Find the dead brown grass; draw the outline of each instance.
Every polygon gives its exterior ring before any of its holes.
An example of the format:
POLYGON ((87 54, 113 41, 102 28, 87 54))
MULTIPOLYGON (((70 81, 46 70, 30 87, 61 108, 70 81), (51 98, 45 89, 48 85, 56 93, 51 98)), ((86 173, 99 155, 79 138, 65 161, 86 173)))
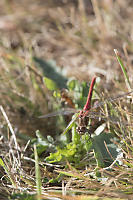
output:
MULTIPOLYGON (((76 79, 89 81, 93 75, 99 76, 101 80, 99 92, 102 91, 109 96, 114 96, 121 91, 127 91, 123 76, 115 56, 113 49, 118 49, 124 62, 131 85, 132 87, 133 79, 133 45, 132 41, 133 29, 133 4, 132 0, 120 0, 116 1, 110 0, 90 0, 77 0, 73 1, 53 0, 44 1, 26 0, 21 1, 13 0, 1 0, 0 3, 0 91, 0 103, 4 108, 11 122, 14 126, 16 133, 25 133, 33 137, 37 128, 47 134, 53 135, 46 120, 36 118, 39 114, 47 112, 52 107, 46 103, 51 100, 51 94, 44 85, 42 79, 43 76, 41 70, 39 70, 33 60, 33 56, 46 60, 55 60, 58 66, 64 70, 66 76, 71 77, 75 77, 76 79)), ((20 179, 19 174, 12 172, 13 168, 10 162, 11 157, 9 149, 14 145, 9 146, 10 140, 7 124, 2 116, 0 117, 1 123, 1 141, 0 139, 1 156, 6 155, 8 164, 11 171, 12 179, 18 187, 14 191, 19 188, 22 192, 27 183, 30 192, 34 187, 34 174, 30 168, 32 161, 23 161, 21 171, 23 179, 20 184, 17 184, 20 179), (23 177, 25 173, 27 177, 23 177)), ((104 195, 123 198, 132 199, 132 195, 120 194, 118 190, 124 191, 124 182, 126 175, 128 180, 132 175, 132 170, 126 173, 125 167, 120 173, 116 167, 114 171, 109 179, 107 187, 103 187, 97 183, 100 190, 98 195, 104 196, 104 195), (112 183, 113 187, 109 187, 112 183)), ((130 166, 132 165, 132 152, 128 145, 124 152, 129 160, 130 166)), ((42 167, 42 174, 50 179, 52 175, 48 172, 44 172, 42 167)), ((130 183, 126 188, 132 194, 132 179, 130 183)), ((128 134, 128 139, 132 145, 132 135, 128 134)), ((73 182, 80 188, 81 181, 73 182)), ((1 179, 4 175, 3 169, 0 171, 1 179)), ((7 195, 11 192, 12 188, 6 190, 7 195)), ((84 187, 92 183, 86 181, 84 187)), ((6 179, 3 178, 3 185, 6 183, 6 179)), ((55 127, 54 120, 50 122, 55 127)), ((127 121, 131 122, 128 114, 127 121)), ((94 189, 95 184, 91 184, 92 188, 94 189)), ((2 186, 1 191, 5 190, 2 186)), ((23 147, 19 149, 22 152, 23 147)), ((130 133, 132 129, 128 131, 130 133)))

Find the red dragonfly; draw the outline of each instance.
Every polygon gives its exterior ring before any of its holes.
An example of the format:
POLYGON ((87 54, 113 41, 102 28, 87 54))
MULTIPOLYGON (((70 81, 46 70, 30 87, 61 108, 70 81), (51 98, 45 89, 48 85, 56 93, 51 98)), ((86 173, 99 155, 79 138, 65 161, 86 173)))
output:
POLYGON ((93 90, 95 84, 96 78, 97 77, 93 77, 93 79, 92 79, 88 95, 86 103, 83 109, 83 110, 77 112, 74 108, 63 109, 59 111, 50 113, 39 117, 40 118, 45 118, 60 115, 65 115, 72 114, 76 113, 73 118, 70 122, 66 128, 63 133, 66 133, 72 126, 77 118, 78 118, 78 125, 77 130, 79 134, 82 134, 88 131, 87 126, 88 126, 89 118, 104 118, 105 120, 106 116, 103 114, 97 115, 97 114, 93 112, 92 111, 99 107, 100 107, 106 103, 111 102, 115 102, 115 101, 124 97, 132 93, 133 93, 133 90, 129 92, 123 94, 113 98, 109 98, 106 100, 97 104, 91 108, 91 102, 93 90), (96 114, 96 117, 95 115, 96 114))

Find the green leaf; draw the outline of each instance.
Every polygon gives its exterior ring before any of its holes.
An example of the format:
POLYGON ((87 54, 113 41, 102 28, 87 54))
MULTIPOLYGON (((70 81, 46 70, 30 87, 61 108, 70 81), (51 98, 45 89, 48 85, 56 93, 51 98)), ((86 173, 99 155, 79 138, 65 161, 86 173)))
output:
POLYGON ((61 98, 61 92, 58 90, 53 92, 53 96, 56 98, 61 98))
POLYGON ((84 145, 80 142, 79 144, 75 144, 71 142, 71 143, 68 144, 64 147, 66 148, 60 149, 62 148, 58 147, 56 152, 54 153, 50 153, 50 157, 49 155, 45 160, 50 162, 51 163, 64 161, 68 160, 70 162, 77 164, 79 166, 80 164, 79 163, 81 159, 85 153, 84 149, 84 145))
POLYGON ((119 152, 117 151, 117 147, 112 141, 111 143, 111 138, 113 138, 113 135, 110 133, 103 133, 99 135, 94 137, 92 140, 94 152, 98 167, 107 167, 111 165, 113 161, 117 158, 119 152))
POLYGON ((63 88, 67 88, 66 87, 67 78, 63 75, 67 74, 60 68, 62 67, 57 66, 55 61, 53 60, 49 60, 47 61, 40 58, 34 57, 33 60, 35 61, 36 67, 38 67, 43 71, 43 75, 48 78, 52 80, 56 83, 57 87, 61 89, 63 88))
POLYGON ((38 129, 36 132, 36 136, 37 138, 32 140, 31 142, 32 144, 36 144, 37 150, 37 152, 39 156, 45 151, 49 149, 49 150, 52 149, 52 150, 55 149, 54 140, 51 135, 50 137, 48 134, 47 138, 44 138, 38 129))
POLYGON ((44 77, 43 80, 47 88, 52 91, 59 89, 58 88, 55 82, 52 80, 46 77, 44 77))
POLYGON ((69 80, 67 83, 67 86, 70 91, 73 90, 74 90, 76 84, 76 80, 72 79, 73 80, 69 80))

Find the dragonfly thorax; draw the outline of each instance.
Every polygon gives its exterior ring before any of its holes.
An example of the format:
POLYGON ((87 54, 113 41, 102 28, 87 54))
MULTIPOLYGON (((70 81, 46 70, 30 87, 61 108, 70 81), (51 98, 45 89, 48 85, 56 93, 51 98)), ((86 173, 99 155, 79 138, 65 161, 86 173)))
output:
POLYGON ((79 134, 82 134, 86 132, 87 130, 87 129, 86 126, 87 128, 89 118, 86 116, 85 117, 83 112, 81 112, 78 120, 78 125, 77 130, 79 134))

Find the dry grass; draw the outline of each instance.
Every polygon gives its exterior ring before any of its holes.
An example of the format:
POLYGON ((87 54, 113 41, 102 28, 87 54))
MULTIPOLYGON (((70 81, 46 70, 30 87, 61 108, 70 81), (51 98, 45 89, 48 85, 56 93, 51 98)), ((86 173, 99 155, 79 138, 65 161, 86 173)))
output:
MULTIPOLYGON (((6 190, 4 199, 13 192, 20 192, 27 191, 31 192, 36 191, 35 186, 34 161, 30 157, 33 148, 29 147, 24 152, 25 141, 14 137, 17 134, 22 137, 21 133, 34 137, 37 129, 41 130, 46 135, 54 135, 56 123, 54 119, 49 121, 42 119, 36 117, 52 109, 52 103, 47 103, 52 101, 51 94, 47 89, 43 82, 43 74, 34 60, 35 57, 45 60, 55 60, 58 66, 62 69, 65 76, 88 81, 95 75, 101 78, 99 93, 103 92, 106 96, 111 96, 128 90, 125 83, 124 77, 114 54, 114 49, 118 49, 120 53, 128 75, 131 87, 133 83, 133 45, 132 41, 133 27, 133 2, 130 0, 125 1, 121 0, 116 1, 110 0, 93 0, 89 1, 85 0, 65 1, 61 0, 55 1, 50 0, 46 1, 40 0, 36 1, 32 0, 24 0, 20 2, 15 0, 10 1, 1 0, 0 4, 0 97, 1 100, 0 105, 4 107, 4 111, 9 119, 9 122, 6 121, 5 116, 1 115, 1 128, 0 132, 1 136, 0 140, 1 156, 4 162, 8 172, 6 175, 2 167, 0 169, 1 184, 0 193, 6 190), (13 126, 13 133, 9 126, 10 122, 13 126)), ((75 178, 66 178, 67 185, 65 189, 75 189, 76 183, 76 189, 82 186, 87 189, 98 190, 94 194, 101 196, 105 195, 111 197, 128 199, 132 199, 132 165, 132 150, 132 126, 127 127, 120 127, 127 135, 125 140, 123 140, 123 135, 116 131, 117 136, 125 143, 123 150, 126 159, 123 160, 124 165, 120 167, 113 166, 113 171, 108 174, 108 171, 101 169, 101 173, 109 178, 105 185, 95 180, 93 180, 89 177, 83 179, 86 170, 77 174, 70 169, 71 173, 75 173, 75 178), (75 180, 78 175, 79 177, 75 180)), ((132 113, 131 107, 123 103, 119 108, 121 115, 130 125, 132 122, 132 116, 128 113, 132 113), (124 104, 127 110, 125 115, 123 111, 124 104)), ((47 163, 40 163, 41 169, 42 177, 50 180, 53 175, 47 163)), ((43 191, 52 190, 49 186, 44 184, 43 191)), ((58 166, 51 166, 57 171, 58 166)), ((93 171, 94 169, 90 167, 87 171, 93 171)), ((63 190, 63 186, 59 185, 59 189, 63 190)))

